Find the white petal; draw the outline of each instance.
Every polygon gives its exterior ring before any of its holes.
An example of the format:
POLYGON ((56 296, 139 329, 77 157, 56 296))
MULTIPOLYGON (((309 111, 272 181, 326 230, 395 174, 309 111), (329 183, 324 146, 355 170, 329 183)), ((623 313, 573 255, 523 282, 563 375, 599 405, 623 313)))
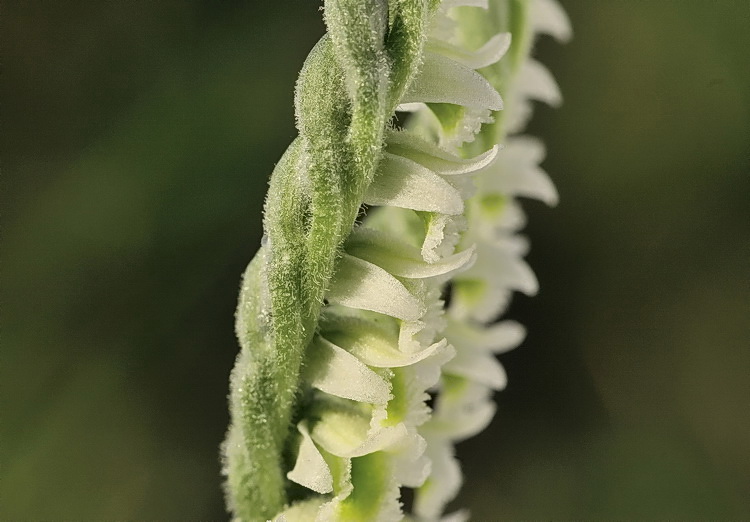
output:
POLYGON ((525 329, 519 322, 507 320, 488 326, 479 325, 453 319, 449 317, 447 323, 445 334, 449 341, 462 349, 485 351, 495 353, 503 353, 517 347, 523 340, 526 334, 525 329))
POLYGON ((517 230, 522 228, 526 225, 527 219, 525 214, 520 204, 513 200, 506 205, 506 211, 502 217, 501 221, 498 224, 503 228, 511 230, 517 230))
POLYGON ((333 480, 330 469, 310 436, 306 422, 304 421, 297 425, 298 430, 302 436, 298 456, 293 469, 287 473, 287 478, 318 493, 324 494, 333 491, 333 480))
POLYGON ((402 100, 402 103, 416 102, 439 103, 448 103, 483 109, 502 110, 502 100, 500 96, 484 77, 475 71, 439 54, 425 52, 421 71, 402 100))
POLYGON ((436 337, 437 332, 441 331, 444 324, 442 308, 439 314, 433 314, 427 321, 423 320, 411 322, 406 321, 402 321, 399 336, 398 346, 401 351, 408 354, 420 352, 424 346, 431 343, 436 337))
POLYGON ((341 457, 347 457, 349 452, 363 443, 367 438, 370 427, 369 418, 364 415, 363 411, 347 411, 340 409, 332 409, 323 412, 319 421, 315 423, 312 432, 312 439, 329 453, 341 457))
POLYGON ((422 211, 439 212, 445 214, 457 215, 463 212, 464 205, 460 193, 451 185, 442 178, 427 168, 411 160, 391 154, 385 153, 381 161, 378 173, 368 189, 363 202, 372 205, 385 205, 422 211))
POLYGON ((399 483, 406 487, 412 488, 416 488, 422 485, 430 474, 432 464, 429 458, 421 454, 419 458, 405 465, 398 467, 393 471, 399 483))
POLYGON ((539 167, 539 163, 544 159, 545 151, 541 141, 527 136, 508 138, 505 149, 496 162, 485 169, 477 181, 482 192, 497 192, 509 195, 531 197, 541 200, 550 205, 555 205, 558 200, 558 194, 556 189, 546 173, 539 167))
POLYGON ((403 423, 390 427, 386 427, 375 430, 370 430, 369 422, 361 417, 336 411, 330 411, 323 414, 321 420, 316 423, 312 433, 312 439, 328 452, 339 457, 352 458, 383 450, 399 443, 408 433, 403 423))
POLYGON ((512 349, 521 344, 526 336, 526 330, 523 325, 515 321, 510 320, 506 320, 487 327, 484 333, 484 338, 482 342, 495 354, 503 353, 512 349))
POLYGON ((440 522, 469 522, 470 518, 470 514, 468 510, 463 509, 441 517, 440 522))
POLYGON ((449 9, 455 7, 479 7, 484 9, 488 9, 488 0, 443 0, 441 4, 441 9, 449 9))
POLYGON ((343 317, 326 314, 321 323, 323 337, 330 339, 364 363, 370 366, 384 368, 390 368, 408 366, 416 363, 434 354, 441 346, 437 343, 415 352, 406 353, 398 349, 399 343, 399 333, 391 332, 370 320, 347 317, 343 317))
POLYGON ((386 427, 371 433, 367 440, 366 440, 356 448, 351 449, 346 456, 352 458, 365 455, 379 451, 387 450, 400 442, 403 438, 408 436, 407 428, 402 422, 397 425, 392 427, 386 427))
POLYGON ((310 350, 311 362, 308 378, 313 387, 332 395, 361 402, 380 404, 386 404, 390 397, 390 386, 385 380, 361 362, 352 354, 321 337, 317 337, 313 342, 310 350))
POLYGON ((444 366, 443 371, 448 374, 461 376, 470 379, 475 382, 485 385, 497 391, 504 389, 507 384, 507 376, 505 371, 501 364, 490 354, 483 354, 480 352, 472 352, 468 350, 462 350, 460 346, 456 356, 444 366))
POLYGON ((529 243, 526 237, 516 234, 503 233, 495 236, 491 242, 494 246, 511 256, 518 257, 523 257, 529 252, 529 243))
MULTIPOLYGON (((342 501, 349 497, 353 491, 352 478, 352 461, 348 458, 338 458, 334 459, 336 468, 335 473, 335 482, 336 495, 327 502, 324 502, 320 507, 314 519, 309 517, 298 522, 307 522, 313 520, 316 522, 328 522, 337 518, 337 513, 342 501)), ((322 497, 325 500, 331 497, 322 497)))
POLYGON ((367 355, 375 367, 392 367, 390 368, 410 366, 431 356, 444 346, 446 342, 442 341, 431 345, 419 351, 406 354, 393 349, 390 353, 385 353, 381 352, 377 353, 372 352, 367 355))
POLYGON ((351 307, 383 313, 404 320, 417 320, 425 313, 424 307, 418 298, 411 294, 400 281, 383 269, 373 264, 347 254, 343 254, 339 262, 333 284, 326 296, 329 301, 351 307))
POLYGON ((441 368, 456 355, 454 347, 443 340, 441 340, 438 344, 438 349, 429 357, 412 366, 405 369, 413 371, 413 377, 419 384, 423 390, 431 388, 437 384, 441 375, 441 368))
POLYGON ((393 456, 393 474, 397 482, 407 487, 415 488, 421 486, 429 474, 431 469, 431 461, 424 455, 427 443, 415 430, 398 445, 389 449, 393 456))
POLYGON ((441 291, 444 282, 443 278, 439 278, 433 287, 424 292, 425 297, 426 313, 419 321, 401 321, 398 342, 399 349, 405 353, 413 353, 421 351, 425 346, 429 345, 442 338, 441 333, 445 327, 445 304, 441 298, 441 291))
POLYGON ((460 468, 457 461, 453 456, 453 448, 451 442, 433 438, 429 438, 427 453, 432 461, 432 471, 425 484, 415 492, 414 511, 419 517, 429 520, 433 520, 439 517, 443 510, 445 505, 453 499, 459 490, 462 480, 460 468))
POLYGON ((539 139, 532 136, 524 135, 522 136, 515 136, 506 140, 506 153, 503 154, 507 158, 514 158, 507 161, 516 164, 528 164, 532 165, 541 163, 546 158, 546 149, 544 143, 539 139))
POLYGON ((524 171, 515 171, 504 177, 501 186, 508 194, 536 199, 542 201, 550 206, 556 206, 559 200, 559 196, 556 188, 546 172, 540 168, 535 168, 524 171))
POLYGON ((443 131, 442 123, 436 114, 424 103, 407 103, 406 107, 420 106, 421 108, 412 112, 405 124, 405 128, 412 134, 416 134, 428 140, 436 142, 440 142, 443 131))
POLYGON ((468 408, 473 408, 477 405, 491 402, 493 391, 486 386, 461 377, 454 376, 443 380, 441 390, 437 400, 434 421, 424 428, 429 433, 436 430, 450 428, 453 423, 453 418, 461 415, 461 410, 468 408))
POLYGON ((511 41, 511 37, 510 33, 499 33, 494 36, 476 51, 470 51, 462 47, 454 45, 445 41, 434 39, 429 39, 426 48, 430 51, 441 54, 472 69, 480 69, 495 63, 500 60, 510 47, 511 41))
POLYGON ((514 254, 508 255, 507 250, 486 243, 479 245, 479 253, 477 261, 462 277, 471 278, 477 278, 484 281, 488 281, 491 285, 503 286, 510 289, 523 292, 527 295, 535 295, 538 291, 538 282, 532 270, 524 260, 514 254))
POLYGON ((512 97, 513 103, 509 104, 508 108, 505 112, 505 123, 508 135, 517 134, 524 130, 530 119, 533 113, 533 106, 529 98, 514 92, 512 97))
POLYGON ((402 243, 392 237, 374 230, 365 228, 360 228, 350 236, 345 248, 348 253, 377 265, 396 276, 417 279, 435 277, 451 273, 469 265, 475 258, 473 246, 463 251, 448 257, 443 258, 434 263, 428 263, 424 261, 419 250, 407 244, 402 243))
POLYGON ((514 290, 519 291, 529 296, 537 295, 539 288, 539 284, 535 274, 529 265, 522 259, 516 259, 515 262, 508 263, 507 276, 502 278, 505 285, 514 290))
POLYGON ((449 311, 453 317, 464 319, 470 317, 480 322, 489 322, 495 319, 506 307, 512 291, 519 291, 533 296, 538 290, 538 282, 532 270, 519 254, 519 247, 523 247, 523 242, 519 242, 517 235, 498 239, 495 244, 486 242, 478 243, 478 260, 473 266, 456 278, 454 297, 449 311))
POLYGON ((436 114, 436 118, 440 124, 437 135, 440 146, 446 149, 453 150, 458 150, 465 143, 474 141, 477 133, 479 133, 483 124, 494 122, 491 109, 486 108, 468 107, 464 107, 462 119, 450 129, 445 129, 436 114))
POLYGON ((408 209, 404 209, 396 207, 377 207, 368 209, 366 218, 361 226, 364 228, 373 229, 397 237, 415 247, 420 249, 424 238, 424 222, 418 214, 408 209))
POLYGON ((387 140, 389 152, 408 158, 428 168, 439 175, 452 175, 472 173, 488 166, 494 161, 500 148, 498 145, 480 155, 466 159, 455 155, 411 132, 405 131, 389 133, 387 140))
POLYGON ((447 9, 442 4, 441 7, 432 19, 428 29, 428 39, 438 39, 446 41, 452 40, 456 34, 458 25, 457 21, 450 17, 447 12, 447 9))
POLYGON ((273 520, 273 522, 308 522, 316 519, 316 516, 320 508, 324 501, 324 497, 314 497, 303 501, 296 502, 286 509, 273 520))
POLYGON ((572 28, 568 17, 564 10, 556 0, 533 0, 531 4, 530 21, 535 32, 550 34, 558 40, 564 42, 569 40, 572 35, 572 28))
POLYGON ((470 230, 471 236, 470 240, 474 242, 481 241, 493 242, 497 237, 510 234, 524 227, 526 223, 526 216, 521 205, 515 198, 507 196, 495 190, 480 190, 481 199, 476 200, 475 205, 477 212, 481 212, 481 219, 474 220, 474 229, 470 230), (485 197, 489 200, 486 207, 485 204, 485 197), (495 200, 500 199, 500 204, 495 200))
POLYGON ((404 103, 400 104, 396 107, 396 111, 403 112, 416 112, 426 107, 424 103, 415 102, 413 103, 404 103))
POLYGON ((442 214, 432 214, 428 223, 427 230, 421 252, 423 257, 427 262, 432 263, 436 262, 443 257, 450 255, 454 252, 455 247, 460 239, 460 234, 466 227, 466 219, 462 216, 450 216, 442 214))
POLYGON ((484 430, 490 423, 496 411, 496 406, 491 400, 486 400, 465 404, 460 408, 451 409, 450 415, 445 418, 434 417, 436 426, 430 428, 450 435, 451 440, 456 441, 461 441, 474 436, 484 430))
POLYGON ((517 78, 517 88, 520 95, 532 99, 544 102, 554 107, 559 106, 562 102, 562 97, 558 86, 552 75, 546 67, 536 60, 530 59, 524 62, 519 71, 517 78))
POLYGON ((468 286, 460 285, 456 286, 455 297, 451 303, 450 314, 460 320, 466 320, 470 319, 482 323, 488 323, 494 321, 507 307, 512 296, 512 291, 503 287, 490 285, 487 281, 480 281, 468 286))

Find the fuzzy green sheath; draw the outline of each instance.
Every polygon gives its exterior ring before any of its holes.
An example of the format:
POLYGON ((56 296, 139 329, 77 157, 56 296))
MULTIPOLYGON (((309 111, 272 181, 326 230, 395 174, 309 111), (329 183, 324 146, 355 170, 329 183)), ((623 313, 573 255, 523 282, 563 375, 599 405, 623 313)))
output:
POLYGON ((235 516, 242 521, 267 520, 281 511, 288 502, 285 473, 293 418, 301 398, 298 394, 300 375, 306 352, 316 330, 325 292, 328 287, 344 242, 351 231, 365 193, 382 155, 384 131, 399 99, 418 69, 429 6, 422 0, 326 0, 325 15, 328 32, 311 52, 300 75, 294 100, 299 134, 273 172, 265 209, 265 242, 245 273, 237 316, 237 332, 242 348, 231 377, 231 425, 225 445, 228 502, 235 516))

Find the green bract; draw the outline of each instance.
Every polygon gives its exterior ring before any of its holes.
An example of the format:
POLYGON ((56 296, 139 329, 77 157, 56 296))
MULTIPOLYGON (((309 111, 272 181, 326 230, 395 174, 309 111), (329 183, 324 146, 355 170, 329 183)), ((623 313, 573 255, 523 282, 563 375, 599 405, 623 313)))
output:
POLYGON ((505 375, 492 354, 520 343, 522 327, 508 321, 486 328, 511 290, 536 291, 536 279, 522 260, 525 244, 513 233, 518 222, 506 223, 516 194, 555 202, 554 186, 537 166, 543 155, 537 143, 518 137, 499 155, 499 141, 509 129, 518 129, 528 114, 528 98, 555 102, 559 94, 545 69, 526 59, 534 29, 565 35, 565 17, 552 0, 432 0, 326 0, 324 8, 328 33, 316 44, 301 72, 295 95, 298 136, 275 167, 266 201, 263 244, 244 275, 236 323, 241 350, 231 377, 231 424, 224 447, 228 505, 237 520, 396 520, 403 517, 399 496, 400 487, 417 488, 412 517, 427 521, 438 517, 461 483, 451 444, 486 426, 494 411, 488 393, 505 385, 505 375), (394 129, 390 123, 397 111, 414 113, 406 129, 394 129), (446 316, 442 299, 450 280, 454 280, 451 308, 446 316), (359 227, 354 224, 364 205, 375 207, 359 227), (500 118, 503 103, 497 91, 505 89, 508 116, 500 118), (428 390, 439 393, 432 418, 428 390))

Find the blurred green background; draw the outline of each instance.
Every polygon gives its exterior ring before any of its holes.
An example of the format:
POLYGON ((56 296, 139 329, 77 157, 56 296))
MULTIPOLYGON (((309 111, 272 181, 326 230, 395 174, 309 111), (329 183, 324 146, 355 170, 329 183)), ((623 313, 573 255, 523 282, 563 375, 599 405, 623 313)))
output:
MULTIPOLYGON (((7 2, 2 13, 2 417, 0 519, 9 521, 225 520, 217 450, 227 424, 227 377, 237 350, 233 334, 233 313, 240 274, 259 244, 262 201, 272 167, 293 136, 292 87, 307 52, 323 32, 318 1, 164 1, 152 2, 7 2)), ((524 346, 502 357, 510 380, 491 428, 458 448, 468 476, 457 506, 470 506, 476 520, 603 519, 750 520, 750 3, 745 0, 568 0, 576 37, 567 47, 542 39, 536 53, 556 75, 567 101, 560 111, 539 107, 530 131, 548 142, 547 168, 561 192, 561 204, 554 211, 530 202, 531 261, 543 288, 535 299, 516 297, 509 316, 525 323, 530 331, 524 346)))

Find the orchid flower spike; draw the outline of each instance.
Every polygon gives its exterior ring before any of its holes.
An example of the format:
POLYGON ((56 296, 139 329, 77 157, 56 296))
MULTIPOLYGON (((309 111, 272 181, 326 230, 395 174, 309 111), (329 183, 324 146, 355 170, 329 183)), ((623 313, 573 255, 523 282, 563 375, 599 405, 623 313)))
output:
POLYGON ((563 40, 571 34, 566 16, 554 0, 325 0, 326 33, 307 58, 296 87, 295 106, 299 134, 274 169, 266 202, 263 244, 244 274, 235 324, 241 348, 230 381, 231 424, 222 449, 228 506, 236 520, 321 521, 438 520, 462 482, 452 444, 483 430, 495 412, 489 395, 505 386, 505 373, 493 355, 521 343, 524 328, 510 320, 494 324, 514 290, 533 294, 538 282, 522 258, 527 244, 517 233, 524 220, 516 196, 534 197, 553 205, 558 200, 553 184, 539 166, 545 152, 538 141, 517 135, 530 115, 532 99, 559 104, 560 94, 548 71, 528 58, 535 33, 547 32, 563 40), (399 497, 403 487, 415 489, 414 506, 407 515, 399 497), (405 126, 394 125, 396 113, 409 116, 405 126))

